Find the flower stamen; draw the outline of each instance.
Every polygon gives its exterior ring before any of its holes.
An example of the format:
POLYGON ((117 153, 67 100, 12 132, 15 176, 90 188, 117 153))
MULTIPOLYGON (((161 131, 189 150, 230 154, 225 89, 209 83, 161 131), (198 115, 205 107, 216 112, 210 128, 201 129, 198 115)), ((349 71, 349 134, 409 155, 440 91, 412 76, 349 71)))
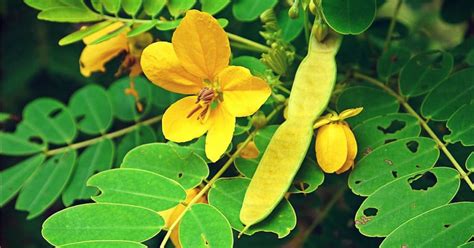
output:
POLYGON ((217 98, 217 94, 215 90, 211 88, 207 87, 205 87, 201 89, 197 95, 197 98, 195 103, 197 106, 187 115, 187 119, 188 118, 192 117, 195 113, 201 110, 201 111, 197 117, 197 119, 202 121, 203 122, 204 122, 208 119, 211 107, 210 106, 215 99, 217 98))

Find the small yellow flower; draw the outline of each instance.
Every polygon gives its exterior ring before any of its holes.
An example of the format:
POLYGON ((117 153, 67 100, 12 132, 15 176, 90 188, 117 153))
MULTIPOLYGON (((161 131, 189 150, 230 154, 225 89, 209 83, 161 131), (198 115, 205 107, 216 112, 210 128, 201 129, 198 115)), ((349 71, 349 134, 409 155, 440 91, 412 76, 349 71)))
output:
POLYGON ((90 44, 94 41, 103 36, 122 28, 124 24, 120 22, 116 22, 99 31, 92 34, 84 38, 83 41, 86 45, 81 54, 80 59, 80 71, 83 76, 88 77, 94 72, 105 71, 105 64, 122 53, 127 53, 116 75, 122 74, 125 71, 129 72, 130 76, 133 77, 141 74, 141 68, 139 63, 142 50, 153 41, 151 34, 145 33, 129 39, 126 34, 130 31, 130 28, 126 28, 121 33, 114 37, 98 44, 90 44))
POLYGON ((356 108, 354 109, 349 109, 344 111, 338 115, 335 113, 329 114, 319 119, 314 126, 314 128, 319 128, 317 133, 315 149, 316 151, 316 157, 319 165, 324 172, 341 174, 354 167, 354 161, 357 154, 357 145, 355 137, 348 124, 344 119, 355 116, 361 112, 363 108, 356 108))
POLYGON ((251 75, 248 69, 238 66, 228 66, 231 53, 229 41, 225 32, 211 15, 194 10, 189 10, 172 36, 172 42, 156 42, 148 46, 143 52, 141 60, 141 66, 146 76, 155 84, 167 90, 182 94, 192 94, 172 104, 165 112, 162 121, 162 128, 164 136, 169 140, 176 142, 186 142, 203 135, 207 132, 205 152, 207 157, 213 162, 217 161, 226 150, 232 139, 235 126, 235 118, 251 115, 257 111, 270 95, 271 91, 266 82, 260 78, 251 75))

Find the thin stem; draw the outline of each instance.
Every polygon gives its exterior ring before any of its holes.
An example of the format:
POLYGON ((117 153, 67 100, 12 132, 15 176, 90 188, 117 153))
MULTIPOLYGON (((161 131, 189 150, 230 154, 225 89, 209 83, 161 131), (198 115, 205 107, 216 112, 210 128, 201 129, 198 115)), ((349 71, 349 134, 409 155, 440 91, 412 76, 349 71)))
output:
POLYGON ((461 166, 454 157, 451 152, 447 149, 446 145, 442 142, 428 124, 409 104, 404 97, 403 97, 387 86, 382 82, 376 79, 364 74, 358 72, 354 72, 353 75, 356 78, 364 80, 374 85, 379 87, 385 91, 389 94, 395 97, 406 110, 406 111, 417 119, 422 127, 428 134, 432 139, 434 139, 438 146, 458 171, 460 175, 466 182, 470 188, 474 191, 474 185, 466 173, 461 166))
POLYGON ((398 0, 397 4, 395 8, 394 13, 391 20, 387 34, 384 44, 384 51, 385 51, 389 48, 391 40, 395 26, 398 14, 399 11, 402 3, 402 0, 398 0))
POLYGON ((325 218, 329 213, 334 206, 337 201, 342 197, 347 189, 345 185, 339 189, 336 193, 330 200, 324 208, 314 220, 308 228, 306 229, 301 238, 301 245, 304 245, 305 242, 309 236, 313 231, 325 218))
MULTIPOLYGON (((195 203, 208 191, 215 182, 215 181, 219 179, 227 169, 231 166, 234 161, 239 155, 240 153, 245 147, 254 137, 256 133, 256 129, 253 132, 249 134, 245 141, 243 141, 239 147, 226 162, 222 167, 209 181, 194 198, 190 201, 186 207, 170 226, 165 236, 160 245, 160 248, 165 248, 166 244, 170 237, 172 232, 177 226, 184 215, 191 207, 195 203)), ((279 111, 282 109, 283 105, 280 105, 274 109, 267 117, 267 122, 279 111)))
POLYGON ((279 84, 276 84, 274 87, 283 92, 288 93, 286 94, 291 94, 291 91, 288 89, 279 84))
MULTIPOLYGON (((227 32, 227 34, 230 40, 238 42, 247 46, 254 51, 263 52, 261 53, 270 51, 271 48, 262 44, 256 42, 245 38, 238 35, 227 32)), ((101 15, 103 19, 107 20, 111 20, 124 22, 141 23, 148 23, 154 20, 150 19, 131 19, 116 17, 104 15, 101 15)), ((156 20, 158 24, 159 23, 165 23, 169 21, 166 21, 156 20)))
POLYGON ((104 139, 112 139, 126 134, 133 131, 140 126, 145 125, 150 125, 155 123, 161 121, 162 117, 162 115, 160 115, 149 119, 135 124, 126 128, 109 133, 103 135, 95 138, 76 143, 63 147, 47 151, 45 151, 45 156, 50 156, 62 153, 69 149, 78 149, 92 145, 98 143, 104 139))

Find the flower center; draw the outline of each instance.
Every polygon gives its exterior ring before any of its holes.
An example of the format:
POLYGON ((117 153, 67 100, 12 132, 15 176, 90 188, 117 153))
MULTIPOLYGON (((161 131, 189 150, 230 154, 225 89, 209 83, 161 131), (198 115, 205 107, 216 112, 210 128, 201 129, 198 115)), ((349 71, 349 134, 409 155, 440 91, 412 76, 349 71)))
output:
POLYGON ((217 98, 218 94, 214 89, 207 87, 203 87, 199 92, 197 96, 196 105, 196 107, 190 111, 190 112, 187 116, 187 118, 191 118, 194 114, 199 112, 198 116, 197 114, 197 119, 202 121, 200 122, 204 122, 208 119, 210 112, 211 106, 216 98, 217 98))

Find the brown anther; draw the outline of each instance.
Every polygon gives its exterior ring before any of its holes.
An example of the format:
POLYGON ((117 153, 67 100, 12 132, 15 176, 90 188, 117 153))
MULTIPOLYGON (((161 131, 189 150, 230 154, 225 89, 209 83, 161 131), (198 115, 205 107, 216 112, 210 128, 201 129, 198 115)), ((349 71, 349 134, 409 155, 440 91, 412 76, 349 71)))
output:
POLYGON ((212 102, 216 96, 216 94, 214 90, 210 88, 206 87, 203 87, 198 94, 197 101, 196 103, 200 102, 198 101, 202 101, 206 104, 208 104, 212 102))
POLYGON ((187 116, 187 118, 189 118, 200 109, 202 108, 202 106, 198 104, 187 116))

